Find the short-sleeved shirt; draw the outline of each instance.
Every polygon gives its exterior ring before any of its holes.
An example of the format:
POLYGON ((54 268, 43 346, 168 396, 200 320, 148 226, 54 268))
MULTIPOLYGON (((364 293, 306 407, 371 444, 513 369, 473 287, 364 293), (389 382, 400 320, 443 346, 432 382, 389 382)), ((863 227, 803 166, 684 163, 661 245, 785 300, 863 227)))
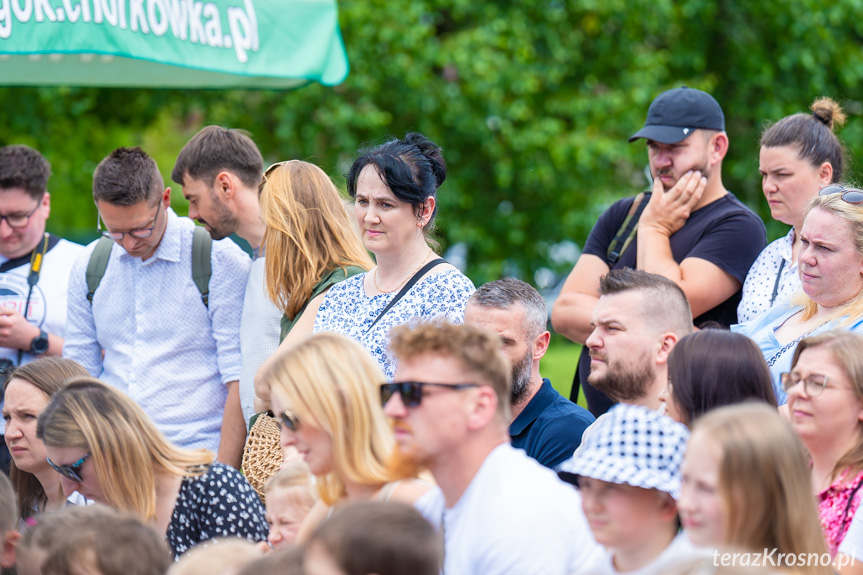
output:
POLYGON ((794 233, 793 227, 787 235, 772 242, 762 251, 749 271, 742 289, 742 297, 737 310, 739 323, 750 321, 777 303, 789 301, 792 295, 803 289, 798 274, 797 263, 793 261, 792 252, 794 233))
POLYGON ((318 311, 314 326, 314 332, 330 331, 346 335, 360 342, 377 361, 388 381, 392 380, 395 370, 395 360, 389 349, 389 334, 392 327, 405 324, 415 319, 430 320, 442 317, 455 324, 463 323, 464 311, 467 301, 475 289, 473 283, 458 270, 450 268, 439 272, 431 272, 423 277, 372 327, 373 322, 397 293, 386 293, 369 296, 365 293, 364 283, 365 273, 360 273, 332 286, 328 291, 318 311))
POLYGON ((166 536, 175 558, 208 539, 223 537, 239 537, 254 541, 265 541, 269 532, 264 509, 256 492, 240 473, 231 467, 215 462, 201 476, 184 478, 180 488, 166 536))
POLYGON ((594 417, 586 410, 561 396, 552 386, 548 379, 543 379, 542 385, 535 395, 511 424, 509 430, 513 447, 524 450, 528 455, 546 467, 553 468, 569 458, 580 444, 584 430, 594 422, 594 417))

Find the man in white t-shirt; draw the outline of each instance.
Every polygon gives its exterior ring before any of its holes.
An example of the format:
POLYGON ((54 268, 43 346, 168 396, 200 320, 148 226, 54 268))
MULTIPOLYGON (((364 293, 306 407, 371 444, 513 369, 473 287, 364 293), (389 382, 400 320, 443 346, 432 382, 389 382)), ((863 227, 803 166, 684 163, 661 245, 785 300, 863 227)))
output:
POLYGON ((443 533, 445 554, 443 572, 456 574, 539 573, 546 575, 574 573, 601 550, 592 537, 582 511, 578 494, 549 470, 509 444, 511 367, 501 350, 500 337, 472 326, 456 326, 441 322, 401 326, 392 330, 391 349, 398 361, 394 383, 381 384, 381 394, 387 415, 393 419, 401 466, 427 466, 441 489, 417 506, 443 533))
MULTIPOLYGON (((67 293, 70 268, 83 247, 46 232, 46 222, 50 214, 50 195, 46 189, 51 166, 38 151, 23 145, 11 145, 0 148, 0 365, 3 372, 42 356, 62 354, 67 312, 67 293)), ((5 425, 0 419, 0 449, 7 449, 2 437, 5 425)), ((8 469, 8 461, 0 453, 0 466, 8 469)))
POLYGON ((180 151, 171 176, 174 181, 182 186, 183 195, 189 202, 189 217, 204 225, 214 240, 218 240, 236 234, 249 243, 254 253, 244 297, 240 334, 242 365, 238 388, 239 403, 246 425, 255 412, 254 376, 260 366, 278 347, 282 314, 266 294, 264 250, 262 244, 265 228, 259 210, 259 189, 263 168, 263 159, 255 143, 242 131, 212 125, 201 129, 180 151))

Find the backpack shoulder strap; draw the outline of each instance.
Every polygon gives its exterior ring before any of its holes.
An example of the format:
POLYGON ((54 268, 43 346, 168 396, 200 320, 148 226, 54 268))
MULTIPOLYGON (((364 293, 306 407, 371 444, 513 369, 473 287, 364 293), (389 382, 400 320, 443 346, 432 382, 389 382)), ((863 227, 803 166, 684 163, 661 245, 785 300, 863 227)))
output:
POLYGON ((624 221, 614 237, 607 250, 606 256, 606 262, 611 269, 620 257, 630 245, 637 231, 637 225, 640 217, 650 199, 651 191, 640 193, 636 195, 632 204, 624 221))
POLYGON ((114 242, 108 238, 102 237, 98 241, 90 257, 85 274, 88 290, 87 299, 92 307, 93 297, 105 273, 110 257, 111 252, 114 242))
POLYGON ((205 228, 201 226, 196 226, 194 231, 192 249, 192 272, 193 280, 201 295, 202 301, 208 309, 209 283, 212 273, 211 257, 212 247, 212 238, 205 228))

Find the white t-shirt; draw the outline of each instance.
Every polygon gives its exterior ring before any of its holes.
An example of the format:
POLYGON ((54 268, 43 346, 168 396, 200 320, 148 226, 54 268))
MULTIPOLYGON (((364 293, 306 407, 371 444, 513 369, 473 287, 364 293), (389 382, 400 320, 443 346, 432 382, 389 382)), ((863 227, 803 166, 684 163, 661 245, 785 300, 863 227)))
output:
POLYGON ((437 489, 417 507, 430 522, 444 531, 445 547, 444 573, 448 575, 474 574, 561 575, 579 572, 582 565, 592 561, 602 553, 602 548, 595 542, 583 513, 579 494, 573 487, 559 480, 555 473, 528 457, 524 452, 504 443, 494 449, 487 457, 461 498, 452 508, 444 509, 443 494, 437 489))
POLYGON ((855 564, 859 562, 863 561, 863 513, 854 513, 844 538, 838 548, 837 552, 854 558, 855 564))
MULTIPOLYGON (((65 337, 67 310, 67 293, 71 268, 84 247, 61 238, 56 245, 45 254, 38 281, 34 288, 30 299, 26 316, 31 323, 51 334, 65 337)), ((13 308, 23 315, 29 289, 28 280, 30 265, 29 261, 0 275, 0 306, 13 308)), ((0 347, 0 358, 8 358, 18 365, 18 349, 0 347)), ((37 358, 26 351, 22 357, 21 363, 28 363, 37 358)), ((0 418, 0 434, 5 433, 5 422, 0 418)), ((0 265, 9 260, 0 256, 0 265)))
POLYGON ((712 551, 695 547, 684 533, 679 533, 665 549, 652 561, 640 569, 624 572, 618 571, 614 566, 612 561, 613 553, 605 552, 579 572, 585 575, 637 575, 658 575, 668 572, 677 572, 680 567, 693 564, 711 557, 712 551))

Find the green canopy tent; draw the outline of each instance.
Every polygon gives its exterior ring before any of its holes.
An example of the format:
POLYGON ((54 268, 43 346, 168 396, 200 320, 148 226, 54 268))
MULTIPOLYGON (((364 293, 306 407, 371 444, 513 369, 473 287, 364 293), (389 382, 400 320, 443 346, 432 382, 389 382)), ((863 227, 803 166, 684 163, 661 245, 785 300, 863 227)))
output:
POLYGON ((118 87, 291 89, 313 81, 334 86, 346 78, 349 66, 338 26, 336 0, 0 0, 0 85, 19 86, 53 85, 118 87))

